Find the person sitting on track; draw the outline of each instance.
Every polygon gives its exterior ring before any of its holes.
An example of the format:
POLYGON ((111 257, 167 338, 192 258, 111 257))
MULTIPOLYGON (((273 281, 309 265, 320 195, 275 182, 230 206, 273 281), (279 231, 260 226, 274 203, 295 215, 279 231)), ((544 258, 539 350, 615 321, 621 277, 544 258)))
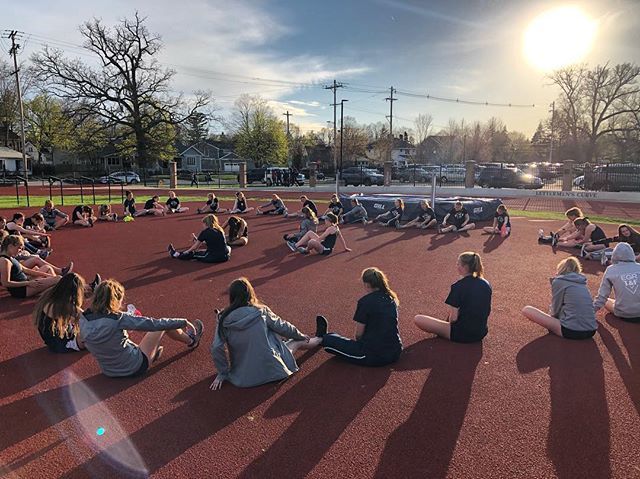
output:
MULTIPOLYGON (((636 261, 640 261, 640 233, 632 227, 622 223, 618 228, 618 234, 615 236, 597 240, 591 243, 584 243, 588 245, 591 244, 606 244, 615 242, 620 243, 628 243, 632 248, 635 255, 636 261)), ((602 265, 607 265, 611 258, 614 249, 608 247, 604 250, 602 250, 601 261, 602 265)))
POLYGON ((249 239, 248 234, 248 226, 246 220, 234 215, 229 217, 227 221, 222 226, 223 231, 227 226, 228 228, 227 245, 232 246, 243 246, 247 244, 249 239))
POLYGON ((624 321, 636 323, 640 323, 640 268, 634 251, 630 244, 622 242, 614 247, 612 258, 612 265, 606 269, 600 285, 598 293, 593 304, 595 312, 604 307, 607 311, 624 321), (615 300, 609 298, 613 289, 615 300))
MULTIPOLYGON (((43 341, 50 351, 54 353, 66 353, 84 350, 84 345, 78 336, 80 316, 83 312, 82 308, 85 294, 87 287, 83 278, 75 273, 68 273, 60 279, 58 283, 45 291, 40 297, 34 308, 33 316, 35 324, 43 341)), ((96 275, 96 277, 89 287, 92 292, 101 281, 100 275, 96 275)))
POLYGON ((284 235, 284 240, 287 242, 291 241, 295 243, 301 239, 308 231, 316 232, 317 230, 318 220, 312 210, 308 207, 303 207, 302 212, 304 216, 300 224, 299 231, 295 233, 289 233, 284 235))
POLYGON ((545 236, 542 229, 538 230, 539 243, 550 244, 554 247, 557 245, 560 240, 582 242, 582 236, 581 232, 577 230, 574 224, 575 220, 584 216, 580 208, 576 207, 571 207, 564 213, 568 220, 562 227, 555 232, 552 231, 549 236, 545 236))
POLYGON ((589 219, 580 217, 573 222, 580 239, 569 239, 567 240, 559 239, 556 246, 566 248, 581 248, 581 256, 585 256, 590 259, 590 253, 604 250, 610 245, 606 240, 606 235, 602 229, 597 225, 591 223, 589 219))
POLYGON ((124 217, 128 216, 133 217, 142 216, 150 213, 145 209, 137 210, 135 206, 135 198, 132 191, 126 190, 125 193, 125 199, 123 204, 124 208, 124 217))
POLYGON ((415 325, 421 330, 432 333, 455 342, 468 343, 481 341, 488 333, 487 321, 491 311, 492 289, 490 283, 484 279, 484 270, 480 255, 474 252, 465 252, 459 255, 457 262, 457 271, 461 278, 451 286, 450 292, 445 302, 449 307, 449 312, 446 320, 441 320, 434 317, 423 315, 417 315, 414 319, 415 325))
POLYGON ((318 336, 311 338, 298 330, 295 326, 279 317, 259 301, 252 285, 247 278, 238 278, 229 285, 229 306, 219 313, 211 351, 217 374, 209 389, 220 390, 224 381, 228 381, 237 387, 252 387, 288 378, 299 370, 293 355, 298 349, 311 349, 319 346, 322 340, 318 336))
POLYGON ((227 245, 224 231, 219 224, 216 216, 212 214, 208 214, 201 220, 205 227, 196 238, 192 246, 188 249, 182 252, 177 252, 172 243, 168 245, 168 250, 171 257, 183 260, 189 260, 194 259, 201 262, 208 263, 219 263, 228 261, 231 254, 231 248, 227 245), (202 246, 206 246, 206 250, 202 251, 202 246))
POLYGON ((43 216, 47 225, 47 230, 54 230, 59 228, 67 224, 69 220, 69 216, 65 213, 56 208, 51 199, 44 201, 44 206, 40 212, 43 216))
POLYGON ((177 197, 174 191, 169 191, 169 197, 166 201, 166 212, 171 214, 174 213, 181 213, 189 211, 188 207, 181 206, 180 200, 177 197))
POLYGON ((305 195, 300 196, 300 198, 302 205, 301 209, 293 213, 285 213, 284 216, 290 218, 303 217, 304 215, 302 211, 302 208, 307 207, 311 209, 317 217, 318 216, 318 212, 316 204, 305 195))
POLYGON ((349 224, 358 223, 367 224, 368 220, 368 216, 366 210, 359 202, 358 198, 351 198, 350 202, 352 207, 348 212, 344 213, 340 221, 341 224, 349 224))
POLYGON ((160 199, 158 195, 155 195, 149 199, 145 202, 144 209, 146 215, 160 216, 164 216, 166 214, 166 210, 164 206, 160 203, 160 199))
POLYGON ((467 210, 460 201, 456 201, 453 208, 450 210, 444 218, 442 224, 438 229, 439 233, 460 232, 468 231, 475 228, 475 224, 470 222, 470 218, 467 210))
POLYGON ((485 233, 494 235, 499 234, 504 237, 510 236, 511 229, 510 216, 506 207, 504 204, 500 204, 497 208, 494 218, 493 225, 489 227, 484 227, 483 230, 485 233))
POLYGON ((587 279, 582 273, 582 268, 579 260, 574 257, 568 257, 560 262, 557 266, 557 272, 555 277, 551 278, 552 302, 548 314, 532 306, 525 306, 521 312, 526 318, 543 327, 552 333, 567 339, 588 339, 594 335, 598 327, 591 295, 587 286, 587 279))
POLYGON ((84 205, 77 205, 72 212, 72 224, 79 226, 88 227, 93 227, 95 222, 98 219, 94 216, 92 207, 84 205))
POLYGON ((5 229, 11 234, 22 236, 24 239, 24 248, 30 253, 46 257, 47 255, 42 253, 50 252, 50 233, 38 232, 25 228, 24 225, 25 218, 21 211, 13 214, 12 220, 6 223, 5 229))
POLYGON ((97 219, 101 221, 118 222, 118 215, 111 211, 111 204, 103 204, 99 206, 97 219))
MULTIPOLYGON (((48 288, 56 284, 60 278, 72 270, 73 266, 72 261, 67 267, 56 270, 48 263, 41 265, 37 265, 32 268, 22 265, 17 258, 24 246, 24 241, 21 236, 13 235, 7 235, 2 241, 0 249, 0 283, 7 289, 11 296, 18 298, 25 298, 37 295, 48 288), (56 275, 58 271, 60 276, 56 275)), ((34 256, 33 258, 42 261, 40 257, 34 256)))
POLYGON ((103 374, 110 377, 134 377, 142 375, 161 356, 163 348, 160 344, 165 331, 172 340, 185 344, 191 351, 198 346, 203 333, 204 327, 201 321, 195 319, 194 324, 185 319, 157 319, 141 316, 136 316, 122 312, 125 289, 121 284, 111 278, 100 283, 95 290, 91 308, 83 312, 80 318, 80 338, 86 348, 97 361, 103 374), (143 338, 139 345, 130 340, 127 330, 149 331, 143 338))
POLYGON ((318 218, 321 222, 326 220, 326 214, 330 212, 334 214, 339 218, 343 215, 344 211, 343 205, 336 194, 332 194, 328 207, 326 211, 323 215, 318 218))
POLYGON ((277 194, 273 194, 270 202, 260 206, 256 210, 256 214, 259 215, 263 214, 266 215, 287 215, 287 209, 285 204, 282 200, 277 194))
POLYGON ((332 213, 326 214, 329 224, 321 235, 309 230, 298 242, 288 241, 287 243, 290 249, 305 255, 311 253, 322 255, 331 255, 339 236, 346 252, 352 251, 347 246, 346 242, 338 226, 338 218, 332 213))
POLYGON ((416 217, 407 223, 403 225, 398 225, 398 229, 404 229, 412 227, 415 227, 419 229, 426 229, 437 226, 437 220, 434 211, 427 200, 424 199, 419 202, 419 209, 416 217))
POLYGON ((350 339, 334 333, 322 334, 328 330, 328 321, 322 316, 318 316, 317 321, 319 331, 317 334, 322 337, 321 345, 325 351, 349 362, 365 366, 380 366, 396 362, 399 358, 403 348, 398 327, 398 309, 399 301, 395 292, 391 290, 387 277, 382 271, 374 267, 363 270, 361 277, 364 286, 365 294, 358 301, 356 311, 353 318, 356 324, 355 339, 350 339))
POLYGON ((22 226, 26 229, 38 235, 37 239, 32 238, 28 239, 30 243, 37 248, 42 248, 49 252, 52 252, 51 240, 51 236, 47 234, 46 223, 41 213, 35 213, 30 217, 26 218, 22 226))
POLYGON ((248 212, 253 211, 253 207, 247 207, 247 201, 243 192, 240 191, 236 193, 236 199, 233 206, 231 210, 228 210, 228 213, 233 214, 243 214, 248 212))
POLYGON ((398 228, 402 219, 404 211, 404 203, 402 199, 398 198, 394 202, 394 207, 390 210, 377 216, 375 219, 369 221, 367 224, 371 224, 377 222, 385 226, 389 226, 391 227, 398 228))
POLYGON ((207 200, 204 206, 195 210, 197 214, 213 213, 213 214, 226 212, 223 210, 219 210, 219 201, 215 194, 211 192, 207 194, 207 200))

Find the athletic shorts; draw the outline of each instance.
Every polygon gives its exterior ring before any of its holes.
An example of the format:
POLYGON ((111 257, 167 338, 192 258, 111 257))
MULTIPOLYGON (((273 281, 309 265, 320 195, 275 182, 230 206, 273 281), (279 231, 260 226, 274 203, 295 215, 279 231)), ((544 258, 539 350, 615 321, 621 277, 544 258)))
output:
POLYGON ((588 339, 594 336, 596 330, 586 331, 578 331, 567 328, 561 325, 562 336, 563 338, 577 340, 588 339))
POLYGON ((450 339, 451 341, 461 343, 473 343, 481 341, 486 335, 486 333, 479 335, 478 332, 465 330, 465 327, 457 327, 457 322, 451 323, 450 339))
POLYGON ((144 374, 149 368, 149 361, 146 355, 142 352, 141 352, 143 359, 142 363, 138 370, 130 375, 126 376, 127 377, 138 377, 144 374))
POLYGON ((27 286, 21 286, 19 287, 15 287, 7 288, 7 289, 12 297, 16 298, 23 299, 27 297, 27 286))
POLYGON ((328 248, 324 247, 323 252, 322 251, 321 255, 329 255, 331 254, 333 250, 332 248, 328 248))
POLYGON ((69 353, 81 351, 80 347, 78 346, 76 338, 71 339, 55 337, 56 338, 49 339, 47 346, 50 351, 54 353, 69 353))

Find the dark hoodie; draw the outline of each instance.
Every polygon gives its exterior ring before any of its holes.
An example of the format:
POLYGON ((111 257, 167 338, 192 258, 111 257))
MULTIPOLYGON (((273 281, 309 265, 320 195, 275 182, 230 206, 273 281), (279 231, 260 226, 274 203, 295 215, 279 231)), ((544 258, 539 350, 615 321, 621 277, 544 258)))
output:
POLYGON ((573 331, 596 331, 597 325, 591 295, 586 285, 587 281, 585 276, 574 272, 563 275, 556 276, 552 281, 552 303, 550 309, 550 314, 560 320, 562 326, 573 331))

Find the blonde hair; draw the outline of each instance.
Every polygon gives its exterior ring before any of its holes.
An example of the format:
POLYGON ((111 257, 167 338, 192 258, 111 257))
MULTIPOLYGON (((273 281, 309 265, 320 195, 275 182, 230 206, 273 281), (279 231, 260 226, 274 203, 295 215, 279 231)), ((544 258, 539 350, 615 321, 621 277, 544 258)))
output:
POLYGON ((584 216, 583 213, 580 208, 576 207, 572 207, 565 212, 565 216, 569 218, 570 217, 578 218, 584 216))
POLYGON ((46 201, 45 199, 44 206, 46 208, 51 208, 53 207, 53 203, 52 200, 48 199, 46 201))
POLYGON ((1 245, 0 250, 6 252, 10 246, 24 246, 24 241, 22 237, 18 235, 10 234, 4 238, 1 245))
POLYGON ((482 261, 480 255, 474 252, 464 252, 459 255, 458 259, 462 265, 466 266, 470 274, 474 277, 478 278, 482 278, 484 271, 482 261))
POLYGON ((575 257, 568 257, 558 263, 557 268, 557 275, 565 275, 571 273, 582 273, 582 267, 580 261, 575 257))
POLYGON ((375 267, 371 267, 362 271, 361 279, 364 283, 369 285, 372 288, 382 292, 390 296, 397 305, 399 305, 399 300, 397 294, 390 288, 387 276, 379 269, 375 267))
POLYGON ((108 279, 100 283, 96 288, 94 292, 94 296, 91 308, 93 312, 101 314, 110 314, 120 312, 125 293, 125 290, 122 284, 117 281, 112 279, 108 279))
POLYGON ((222 232, 224 232, 219 223, 217 217, 213 214, 208 214, 202 219, 203 225, 204 223, 207 228, 211 228, 216 229, 222 232))

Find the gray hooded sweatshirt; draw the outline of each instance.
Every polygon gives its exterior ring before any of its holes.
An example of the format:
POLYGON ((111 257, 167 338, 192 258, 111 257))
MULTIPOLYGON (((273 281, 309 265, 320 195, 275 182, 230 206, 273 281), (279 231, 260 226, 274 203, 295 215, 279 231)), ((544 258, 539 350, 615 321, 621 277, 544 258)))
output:
POLYGON ((601 282, 597 297, 594 302, 594 307, 596 311, 602 308, 605 304, 613 289, 615 296, 615 301, 614 314, 621 318, 640 318, 640 265, 635 260, 635 254, 631 246, 626 243, 619 243, 614 249, 612 259, 612 265, 607 268, 601 282))
POLYGON ((222 323, 223 338, 219 335, 220 321, 218 323, 211 349, 211 353, 219 376, 238 387, 251 387, 287 378, 298 370, 295 359, 281 338, 300 340, 304 339, 304 335, 294 326, 278 317, 267 307, 246 306, 235 310, 225 317, 222 323))
POLYGON ((586 285, 587 281, 584 275, 577 273, 569 273, 554 277, 552 281, 552 301, 550 309, 550 314, 560 320, 562 327, 576 331, 593 331, 597 330, 597 324, 593 307, 591 295, 586 285))
POLYGON ((80 337, 91 354, 96 358, 103 373, 108 376, 113 377, 129 376, 137 372, 143 363, 143 354, 139 347, 129 339, 127 330, 156 331, 184 328, 187 324, 187 319, 156 319, 140 316, 133 316, 125 313, 113 314, 96 314, 87 309, 80 319, 80 337))

